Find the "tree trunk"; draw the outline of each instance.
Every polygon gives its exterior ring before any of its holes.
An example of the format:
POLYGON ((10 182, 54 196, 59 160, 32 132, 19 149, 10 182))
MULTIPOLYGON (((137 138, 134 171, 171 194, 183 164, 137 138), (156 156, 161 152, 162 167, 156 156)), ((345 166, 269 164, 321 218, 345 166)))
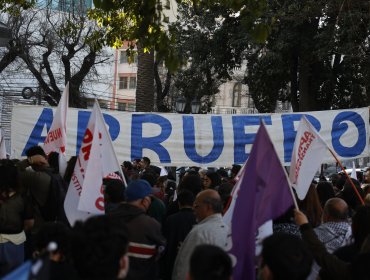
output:
POLYGON ((154 101, 154 52, 152 49, 149 54, 149 52, 144 53, 144 49, 138 43, 138 66, 137 77, 136 100, 136 112, 149 112, 153 111, 154 101))

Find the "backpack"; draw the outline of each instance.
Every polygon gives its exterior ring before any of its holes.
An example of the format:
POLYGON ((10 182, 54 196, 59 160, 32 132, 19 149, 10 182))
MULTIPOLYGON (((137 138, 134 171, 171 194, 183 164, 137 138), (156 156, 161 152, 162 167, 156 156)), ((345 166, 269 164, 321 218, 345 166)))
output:
POLYGON ((39 205, 39 208, 41 215, 45 221, 58 221, 65 222, 67 221, 64 210, 64 200, 66 195, 67 189, 67 184, 63 179, 60 174, 51 172, 50 170, 43 171, 48 174, 51 178, 49 189, 46 202, 43 206, 39 205))

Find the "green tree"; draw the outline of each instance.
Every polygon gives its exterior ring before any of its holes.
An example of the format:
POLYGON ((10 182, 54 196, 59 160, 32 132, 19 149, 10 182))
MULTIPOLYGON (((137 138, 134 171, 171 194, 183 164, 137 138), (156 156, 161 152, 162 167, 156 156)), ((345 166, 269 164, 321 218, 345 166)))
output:
POLYGON ((275 19, 271 31, 265 43, 249 45, 247 54, 248 64, 246 79, 257 108, 261 112, 271 112, 277 100, 290 100, 294 111, 305 111, 366 106, 370 100, 367 96, 369 84, 368 74, 369 46, 368 42, 369 34, 369 3, 365 1, 341 1, 337 0, 323 1, 270 1, 264 17, 275 19))
POLYGON ((88 20, 86 16, 83 12, 77 9, 61 13, 46 7, 42 9, 28 10, 20 10, 19 14, 15 16, 11 14, 7 16, 8 24, 12 31, 13 40, 8 48, 10 54, 15 52, 15 56, 20 58, 37 81, 40 89, 43 93, 43 97, 49 104, 55 106, 58 102, 62 92, 61 90, 68 81, 70 85, 70 107, 86 107, 86 102, 83 90, 85 80, 89 77, 96 77, 95 67, 99 64, 103 63, 109 59, 109 57, 101 55, 102 45, 99 34, 103 31, 97 28, 96 24, 88 20))

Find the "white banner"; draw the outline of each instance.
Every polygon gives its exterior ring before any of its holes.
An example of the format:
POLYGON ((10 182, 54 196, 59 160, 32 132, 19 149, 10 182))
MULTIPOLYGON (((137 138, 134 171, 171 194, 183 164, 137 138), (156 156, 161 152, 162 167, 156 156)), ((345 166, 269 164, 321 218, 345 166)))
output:
MULTIPOLYGON (((109 130, 119 161, 130 160, 146 156, 150 158, 153 164, 165 166, 229 166, 234 163, 241 164, 248 158, 261 118, 263 119, 279 156, 282 162, 286 165, 290 164, 293 146, 299 122, 303 113, 263 114, 253 115, 193 115, 149 113, 130 113, 106 110, 103 114, 109 130)), ((368 142, 369 108, 356 109, 310 112, 304 114, 317 130, 328 145, 343 160, 364 157, 369 155, 368 142)), ((51 108, 34 106, 18 105, 13 108, 11 142, 12 152, 19 157, 25 155, 25 151, 31 146, 43 143, 53 119, 53 112, 51 108)), ((68 140, 67 145, 67 156, 75 155, 79 150, 91 111, 70 108, 68 112, 67 127, 68 140)), ((323 162, 334 162, 332 157, 328 151, 323 162)))

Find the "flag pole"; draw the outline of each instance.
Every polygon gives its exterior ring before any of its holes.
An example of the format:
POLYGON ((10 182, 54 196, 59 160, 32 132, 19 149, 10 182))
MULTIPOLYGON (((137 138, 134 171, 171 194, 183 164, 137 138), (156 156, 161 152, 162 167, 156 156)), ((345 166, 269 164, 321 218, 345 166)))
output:
POLYGON ((342 170, 347 178, 351 185, 351 186, 355 192, 360 201, 362 205, 364 205, 364 201, 354 184, 349 176, 345 170, 343 166, 333 151, 328 147, 328 148, 330 152, 333 156, 337 162, 340 166, 342 170))
MULTIPOLYGON (((292 197, 295 207, 298 211, 300 210, 298 206, 297 199, 296 201, 296 197, 292 189, 293 187, 290 183, 289 185, 290 192, 292 196, 292 197)), ((288 179, 289 181, 289 178, 288 179)))

